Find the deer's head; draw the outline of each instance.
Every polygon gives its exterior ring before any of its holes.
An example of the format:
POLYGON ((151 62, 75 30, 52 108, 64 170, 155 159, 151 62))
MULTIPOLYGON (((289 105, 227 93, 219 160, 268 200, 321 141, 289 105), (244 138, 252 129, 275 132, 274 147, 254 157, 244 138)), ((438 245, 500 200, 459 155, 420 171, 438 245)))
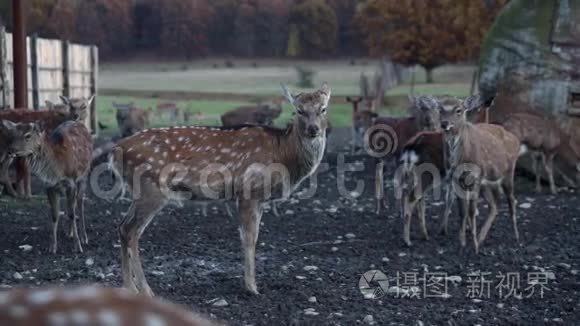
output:
POLYGON ((69 109, 69 113, 72 119, 76 121, 85 121, 88 116, 88 112, 91 104, 94 99, 94 95, 87 99, 81 98, 71 98, 64 96, 60 96, 62 101, 69 109))
POLYGON ((283 84, 282 86, 286 99, 291 103, 295 110, 296 114, 294 121, 294 126, 301 137, 305 138, 314 139, 325 135, 327 126, 327 114, 328 106, 331 94, 331 89, 325 82, 318 91, 311 93, 301 93, 294 96, 283 84))
POLYGON ((420 130, 439 131, 441 126, 440 113, 441 105, 436 98, 429 96, 414 96, 410 95, 409 98, 410 105, 409 110, 411 114, 416 120, 416 122, 420 130))
POLYGON ((26 156, 36 151, 40 144, 42 135, 40 127, 35 123, 16 123, 6 120, 2 120, 0 123, 0 128, 3 134, 7 136, 6 150, 10 156, 26 156))
POLYGON ((461 127, 467 123, 467 113, 473 110, 479 109, 484 103, 482 99, 479 95, 474 95, 467 98, 461 102, 455 105, 449 105, 441 106, 439 110, 440 111, 441 129, 446 133, 456 134, 461 127))

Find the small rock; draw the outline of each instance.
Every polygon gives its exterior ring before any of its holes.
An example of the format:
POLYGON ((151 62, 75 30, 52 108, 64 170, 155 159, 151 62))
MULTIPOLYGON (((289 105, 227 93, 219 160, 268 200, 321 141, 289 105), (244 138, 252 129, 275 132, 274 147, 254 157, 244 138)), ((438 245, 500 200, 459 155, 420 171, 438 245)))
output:
POLYGON ((23 277, 19 272, 15 272, 13 275, 13 278, 18 280, 22 280, 23 278, 23 277))
POLYGON ((418 320, 416 324, 416 326, 424 326, 424 323, 420 320, 418 320))
POLYGON ((103 273, 98 273, 96 276, 98 279, 103 280, 105 279, 105 274, 103 273))
POLYGON ((333 207, 328 208, 326 211, 329 213, 333 214, 337 213, 338 209, 338 208, 333 206, 333 207))
POLYGON ((304 280, 307 278, 304 276, 298 275, 297 274, 296 279, 300 280, 304 280))
POLYGON ((330 317, 342 317, 344 316, 343 313, 339 312, 334 312, 330 314, 330 317))
POLYGON ((308 309, 304 309, 304 314, 307 315, 312 316, 316 316, 320 314, 314 310, 316 309, 312 308, 306 308, 308 309))
POLYGON ((374 324, 374 317, 371 315, 367 315, 363 318, 363 322, 367 324, 372 325, 374 324))
POLYGON ((575 275, 579 274, 579 271, 578 270, 572 270, 569 272, 573 275, 575 275))
POLYGON ((85 264, 86 266, 90 266, 94 265, 94 259, 92 258, 88 258, 87 260, 86 258, 85 264))
POLYGON ((388 257, 383 257, 382 260, 382 262, 389 262, 390 261, 388 257))
POLYGON ((338 251, 338 247, 333 247, 332 246, 331 251, 334 252, 338 251))
POLYGON ((293 215, 294 213, 294 211, 293 210, 289 210, 289 209, 285 211, 285 214, 288 215, 293 215))
POLYGON ((476 303, 480 303, 483 301, 480 299, 473 299, 472 302, 476 303))
POLYGON ((503 304, 505 303, 498 303, 496 306, 498 307, 496 308, 503 309, 505 305, 503 304))
POLYGON ((558 263, 557 266, 565 269, 570 269, 571 267, 571 265, 566 263, 558 263))
POLYGON ((155 276, 162 276, 166 274, 162 271, 151 271, 150 273, 155 276))
POLYGON ((19 248, 23 250, 25 252, 31 251, 34 248, 30 245, 26 244, 24 245, 20 245, 19 248))
POLYGON ((350 192, 350 196, 353 198, 358 198, 361 194, 359 192, 353 191, 354 192, 350 192))
POLYGON ((563 323, 563 319, 561 318, 553 318, 552 321, 555 322, 559 323, 563 323))
POLYGON ((400 257, 405 257, 407 254, 403 252, 401 252, 397 255, 400 257))
POLYGON ((356 235, 353 233, 348 233, 344 236, 348 239, 352 239, 356 238, 356 235))
POLYGON ((470 313, 477 313, 480 311, 476 309, 468 309, 470 310, 466 310, 470 313))
POLYGON ((309 265, 310 266, 306 266, 302 269, 304 269, 304 271, 314 271, 318 270, 318 267, 317 266, 309 265))
POLYGON ((548 271, 546 272, 545 273, 545 274, 548 280, 555 280, 556 278, 555 274, 553 272, 549 271, 548 271))
POLYGON ((220 299, 216 301, 212 304, 212 306, 217 307, 225 307, 229 305, 227 301, 224 299, 220 299))
POLYGON ((532 207, 531 203, 523 203, 519 205, 519 208, 526 209, 528 209, 532 207))
POLYGON ((314 296, 308 298, 308 302, 312 303, 316 303, 317 302, 317 298, 314 296))

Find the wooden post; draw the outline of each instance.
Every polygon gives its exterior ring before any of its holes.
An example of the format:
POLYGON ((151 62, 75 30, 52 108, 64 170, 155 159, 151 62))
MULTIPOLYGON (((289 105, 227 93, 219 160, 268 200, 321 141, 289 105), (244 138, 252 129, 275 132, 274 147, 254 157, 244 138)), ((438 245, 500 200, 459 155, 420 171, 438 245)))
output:
POLYGON ((4 26, 0 26, 0 99, 1 103, 0 104, 0 108, 6 108, 10 106, 8 102, 9 97, 8 96, 9 92, 9 88, 7 74, 7 52, 6 31, 4 26))
POLYGON ((91 95, 95 96, 91 104, 90 113, 90 127, 93 134, 97 136, 98 130, 98 122, 97 107, 96 103, 98 99, 96 96, 98 88, 97 89, 98 75, 98 60, 99 62, 98 53, 98 46, 92 46, 90 53, 90 67, 91 71, 90 84, 90 89, 91 95))
POLYGON ((30 64, 31 68, 31 78, 32 98, 33 106, 34 110, 39 110, 39 91, 40 93, 39 87, 38 74, 39 70, 38 59, 37 42, 38 38, 36 33, 30 38, 30 46, 31 60, 30 64))
POLYGON ((477 68, 474 72, 472 76, 472 79, 470 89, 470 95, 473 95, 475 91, 476 86, 478 79, 479 73, 479 69, 477 68))
POLYGON ((13 58, 14 106, 16 108, 27 109, 28 105, 28 101, 27 68, 27 49, 26 26, 26 7, 29 1, 12 0, 13 34, 12 33, 13 40, 13 58))
POLYGON ((69 54, 69 41, 62 41, 62 63, 63 83, 63 87, 62 94, 65 96, 70 96, 70 87, 69 54))

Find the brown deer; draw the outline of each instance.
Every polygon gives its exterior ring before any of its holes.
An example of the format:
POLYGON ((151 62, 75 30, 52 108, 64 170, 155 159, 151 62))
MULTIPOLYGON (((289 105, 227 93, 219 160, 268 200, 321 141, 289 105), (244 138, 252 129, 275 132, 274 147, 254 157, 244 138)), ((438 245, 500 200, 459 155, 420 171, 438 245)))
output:
POLYGON ((9 155, 15 157, 25 157, 26 161, 32 172, 47 184, 47 194, 51 209, 52 217, 52 239, 50 251, 55 254, 57 250, 57 233, 60 214, 59 199, 62 189, 66 193, 68 214, 71 223, 70 234, 74 239, 76 249, 82 253, 82 247, 77 228, 77 213, 80 220, 83 242, 88 244, 88 238, 86 232, 84 212, 84 200, 86 184, 86 178, 91 164, 93 143, 90 133, 84 124, 78 121, 65 121, 53 130, 42 129, 37 123, 14 123, 3 119, 2 127, 10 136, 7 148, 9 155))
POLYGON ((160 326, 164 325, 179 326, 205 326, 220 325, 216 322, 211 321, 180 306, 164 301, 130 293, 124 289, 101 288, 94 286, 83 286, 85 287, 27 289, 23 288, 0 292, 0 325, 21 326, 63 325, 74 326, 104 325, 129 326, 153 325, 160 326))
POLYGON ((128 137, 136 133, 145 129, 149 123, 149 113, 150 111, 140 108, 134 106, 134 103, 121 104, 114 102, 112 104, 116 111, 116 118, 120 133, 121 138, 128 137))
POLYGON ((351 139, 352 137, 351 146, 351 154, 354 154, 358 149, 363 147, 364 135, 367 129, 371 126, 374 119, 378 117, 378 115, 375 111, 374 104, 374 99, 369 97, 364 97, 346 97, 346 101, 352 105, 352 118, 351 139))
MULTIPOLYGON (((372 126, 365 140, 370 145, 378 141, 380 145, 385 145, 390 146, 384 156, 378 159, 375 180, 376 208, 376 213, 380 214, 381 208, 381 204, 386 206, 386 198, 384 195, 383 180, 384 160, 391 160, 400 156, 401 150, 406 143, 421 130, 438 130, 440 125, 438 108, 440 104, 433 97, 427 96, 409 96, 410 105, 408 110, 412 116, 399 118, 387 117, 377 117, 372 120, 372 126), (381 144, 381 139, 387 141, 381 144), (383 204, 380 203, 383 198, 383 204)), ((382 150, 371 147, 372 151, 376 151, 380 152, 382 150)))
POLYGON ((242 106, 237 108, 222 115, 221 118, 222 126, 228 127, 245 124, 260 125, 271 126, 276 119, 282 114, 282 99, 276 99, 272 105, 268 104, 262 104, 255 106, 242 106))
POLYGON ((532 154, 534 175, 536 175, 536 191, 541 193, 541 182, 540 159, 548 177, 550 190, 552 194, 557 194, 557 190, 554 178, 554 157, 559 153, 567 153, 561 157, 572 162, 567 162, 577 167, 580 161, 580 152, 571 146, 570 137, 560 127, 558 123, 554 118, 536 113, 527 113, 522 112, 509 115, 506 120, 501 123, 505 129, 509 131, 517 137, 527 148, 532 154))
POLYGON ((181 108, 179 108, 176 102, 170 101, 168 102, 162 102, 158 103, 156 109, 157 115, 161 116, 161 117, 165 116, 168 117, 169 121, 173 123, 175 123, 179 121, 181 113, 181 108))
POLYGON ((133 291, 152 295, 140 262, 139 239, 146 227, 160 210, 171 201, 207 199, 214 200, 222 198, 238 201, 240 222, 240 234, 244 256, 244 286, 252 293, 258 294, 255 278, 255 248, 258 236, 262 211, 262 203, 276 197, 286 197, 306 178, 315 172, 322 159, 326 143, 325 133, 327 117, 327 109, 331 94, 330 88, 325 83, 318 91, 292 95, 284 86, 284 94, 297 112, 293 123, 289 128, 282 130, 261 126, 243 126, 215 128, 205 127, 179 127, 147 130, 121 141, 111 157, 116 175, 123 177, 134 198, 129 211, 119 227, 122 253, 122 269, 124 286, 133 291))
POLYGON ((514 175, 516 163, 520 152, 520 142, 517 137, 499 125, 485 124, 473 124, 467 121, 466 115, 468 111, 481 107, 484 103, 480 96, 472 96, 465 99, 460 105, 441 109, 441 126, 444 132, 444 138, 449 169, 447 173, 452 177, 453 195, 458 199, 460 211, 463 218, 460 234, 460 242, 463 247, 466 243, 466 232, 468 220, 470 221, 474 246, 477 254, 498 213, 497 205, 502 188, 506 196, 513 225, 516 241, 520 240, 517 227, 516 204, 514 193, 514 175), (489 206, 488 216, 479 234, 477 232, 476 214, 480 190, 489 206))
MULTIPOLYGON (((41 129, 47 131, 51 131, 63 122, 68 120, 79 121, 85 121, 88 115, 88 110, 94 96, 86 100, 80 99, 69 99, 65 97, 61 97, 64 104, 69 110, 65 110, 61 107, 54 109, 54 105, 47 100, 48 111, 36 111, 20 109, 8 110, 0 111, 0 120, 6 120, 17 123, 38 123, 41 129)), ((2 168, 0 172, 0 182, 3 183, 8 193, 14 197, 23 196, 27 198, 31 197, 31 186, 30 173, 24 159, 15 157, 14 162, 17 168, 17 179, 16 181, 18 192, 13 188, 12 182, 8 176, 8 169, 12 161, 0 161, 2 168)), ((0 158, 5 155, 1 151, 6 148, 5 146, 0 149, 0 158)))

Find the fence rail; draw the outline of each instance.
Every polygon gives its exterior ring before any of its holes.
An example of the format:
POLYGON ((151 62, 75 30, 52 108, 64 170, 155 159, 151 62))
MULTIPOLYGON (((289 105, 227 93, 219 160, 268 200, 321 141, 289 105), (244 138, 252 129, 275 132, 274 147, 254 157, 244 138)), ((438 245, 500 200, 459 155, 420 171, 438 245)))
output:
MULTIPOLYGON (((98 63, 98 50, 97 46, 73 44, 67 41, 39 38, 34 35, 27 37, 28 87, 28 103, 30 109, 38 110, 45 107, 45 101, 60 102, 59 95, 74 97, 88 97, 97 93, 98 63)), ((13 70, 12 43, 11 34, 5 31, 4 27, 0 27, 0 108, 14 107, 13 70)), ((90 109, 87 125, 94 134, 97 130, 96 100, 94 100, 90 109)))

